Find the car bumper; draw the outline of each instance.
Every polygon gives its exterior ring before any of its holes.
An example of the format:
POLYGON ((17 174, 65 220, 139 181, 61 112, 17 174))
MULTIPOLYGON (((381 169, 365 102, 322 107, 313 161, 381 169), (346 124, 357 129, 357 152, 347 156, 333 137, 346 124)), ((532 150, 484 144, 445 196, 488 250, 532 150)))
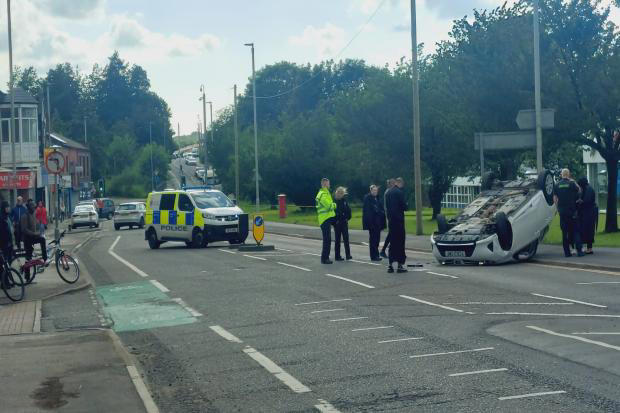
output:
POLYGON ((72 219, 71 222, 71 226, 75 228, 76 227, 86 226, 97 225, 97 220, 89 219, 72 219))
POLYGON ((241 238, 238 225, 236 224, 220 225, 205 225, 204 230, 209 241, 223 241, 237 239, 241 238))
POLYGON ((120 216, 122 217, 115 216, 114 219, 114 224, 117 225, 138 224, 142 221, 140 216, 120 216))
POLYGON ((463 263, 468 264, 491 263, 495 264, 508 262, 513 259, 511 250, 507 251, 502 250, 499 244, 499 241, 496 234, 484 239, 474 242, 452 243, 437 241, 431 235, 432 252, 437 261, 443 264, 456 264, 463 263))

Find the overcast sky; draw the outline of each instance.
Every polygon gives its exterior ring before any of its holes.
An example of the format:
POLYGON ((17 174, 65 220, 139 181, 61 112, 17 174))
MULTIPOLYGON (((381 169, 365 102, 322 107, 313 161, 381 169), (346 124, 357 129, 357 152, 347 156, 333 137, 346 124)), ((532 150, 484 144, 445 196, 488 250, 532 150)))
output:
MULTIPOLYGON (((13 0, 12 9, 14 65, 35 66, 41 74, 56 63, 69 62, 89 73, 94 63, 105 64, 107 58, 117 49, 124 60, 141 65, 148 73, 153 90, 167 101, 172 111, 172 123, 175 130, 179 122, 181 135, 196 130, 202 103, 198 101, 200 85, 205 84, 208 100, 213 101, 214 115, 222 108, 232 103, 232 87, 235 82, 242 91, 251 73, 250 50, 242 45, 250 41, 256 44, 256 68, 283 60, 301 63, 314 63, 331 58, 358 58, 377 65, 393 64, 404 56, 410 59, 409 0, 386 0, 369 24, 365 24, 382 0, 226 0, 166 0, 13 0), (342 54, 337 55, 361 28, 365 28, 342 54)), ((418 37, 429 50, 438 40, 447 39, 452 20, 471 13, 473 8, 492 8, 503 4, 504 0, 418 0, 418 37)), ((0 67, 0 89, 5 90, 8 79, 8 63, 5 2, 0 3, 0 54, 4 63, 0 67)), ((618 12, 614 9, 614 21, 620 21, 618 12)))

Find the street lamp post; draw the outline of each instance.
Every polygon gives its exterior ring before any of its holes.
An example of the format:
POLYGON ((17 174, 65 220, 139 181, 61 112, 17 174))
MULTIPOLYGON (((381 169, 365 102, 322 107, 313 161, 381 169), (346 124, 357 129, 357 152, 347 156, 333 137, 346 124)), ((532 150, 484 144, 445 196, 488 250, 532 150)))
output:
POLYGON ((416 4, 415 0, 411 0, 411 30, 412 52, 412 71, 413 93, 413 124, 414 146, 414 168, 415 190, 416 226, 416 234, 421 236, 423 232, 422 211, 422 198, 421 175, 421 159, 420 152, 421 148, 420 139, 420 123, 419 100, 418 63, 417 42, 416 8, 416 4))
POLYGON ((9 64, 10 68, 9 72, 10 76, 9 82, 10 104, 10 123, 9 132, 11 145, 12 163, 12 170, 13 174, 12 179, 12 193, 13 201, 15 202, 17 198, 17 181, 16 177, 17 175, 16 156, 15 137, 14 88, 13 62, 12 57, 12 37, 11 14, 11 4, 10 0, 7 0, 8 35, 9 59, 9 64))
POLYGON ((149 122, 149 131, 150 149, 150 153, 151 173, 151 181, 152 191, 154 191, 154 175, 153 160, 153 156, 152 135, 152 122, 149 122))
POLYGON ((235 197, 238 204, 239 200, 239 162, 238 139, 238 130, 237 107, 237 86, 235 83, 234 88, 234 128, 235 150, 235 197))
POLYGON ((251 46, 252 66, 252 72, 253 94, 253 101, 254 123, 255 164, 255 170, 256 192, 256 211, 258 214, 260 205, 259 192, 259 177, 258 154, 257 125, 256 93, 255 62, 254 43, 246 43, 245 46, 251 46))
MULTIPOLYGON (((209 104, 210 108, 210 120, 211 138, 211 142, 213 145, 214 139, 213 120, 212 111, 212 106, 213 102, 211 101, 206 102, 209 104)), ((206 120, 205 121, 206 123, 206 120)))
POLYGON ((84 140, 86 144, 87 142, 87 118, 88 117, 84 116, 84 140))
POLYGON ((540 54, 540 45, 539 22, 539 0, 534 0, 533 5, 533 18, 534 40, 534 65, 535 87, 535 114, 536 136, 537 168, 538 172, 543 171, 542 148, 542 126, 541 103, 541 91, 540 54))
MULTIPOLYGON (((205 172, 208 168, 208 164, 207 159, 208 153, 207 149, 206 128, 206 105, 205 90, 204 85, 201 85, 201 89, 202 95, 201 99, 203 104, 203 128, 204 150, 204 158, 205 172)), ((205 173, 205 178, 206 176, 206 171, 205 173)))

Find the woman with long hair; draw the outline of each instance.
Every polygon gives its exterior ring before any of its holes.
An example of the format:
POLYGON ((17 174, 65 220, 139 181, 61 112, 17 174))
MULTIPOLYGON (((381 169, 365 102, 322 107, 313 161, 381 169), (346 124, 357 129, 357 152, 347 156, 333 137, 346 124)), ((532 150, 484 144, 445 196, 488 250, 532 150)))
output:
POLYGON ((342 238, 344 246, 346 260, 351 260, 352 258, 350 250, 348 226, 348 222, 351 218, 351 209, 346 199, 347 192, 347 188, 340 186, 334 191, 334 198, 336 205, 334 228, 335 234, 335 261, 344 261, 341 255, 341 247, 340 243, 342 238))

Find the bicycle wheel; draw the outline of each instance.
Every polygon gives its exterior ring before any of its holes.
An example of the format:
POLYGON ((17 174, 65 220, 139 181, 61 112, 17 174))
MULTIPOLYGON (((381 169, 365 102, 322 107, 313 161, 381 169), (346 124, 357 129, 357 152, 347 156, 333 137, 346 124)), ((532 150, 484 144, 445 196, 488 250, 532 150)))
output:
POLYGON ((16 270, 21 276, 24 284, 25 285, 31 284, 33 282, 36 275, 36 270, 33 266, 30 270, 30 278, 27 279, 24 268, 26 261, 25 257, 21 256, 19 257, 15 257, 12 261, 10 265, 12 269, 16 270))
POLYGON ((72 284, 78 281, 79 277, 79 267, 77 261, 68 254, 64 252, 57 257, 55 262, 57 271, 61 279, 67 283, 72 284))
POLYGON ((3 276, 2 284, 2 288, 5 294, 10 300, 15 302, 23 299, 25 292, 25 288, 24 283, 21 276, 18 271, 10 267, 10 271, 3 271, 2 278, 3 276))

